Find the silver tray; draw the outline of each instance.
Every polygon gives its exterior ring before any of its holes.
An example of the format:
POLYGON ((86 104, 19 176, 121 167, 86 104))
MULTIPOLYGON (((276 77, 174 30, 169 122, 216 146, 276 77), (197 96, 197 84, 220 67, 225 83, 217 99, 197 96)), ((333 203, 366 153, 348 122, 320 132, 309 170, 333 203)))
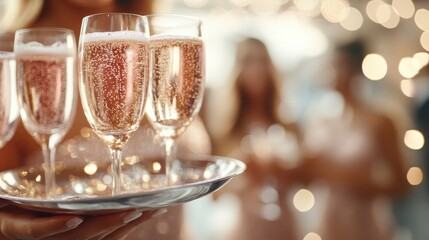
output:
POLYGON ((54 199, 46 199, 44 191, 44 177, 42 167, 29 167, 17 169, 0 173, 0 198, 8 200, 23 208, 44 212, 54 213, 96 215, 132 209, 141 209, 142 211, 167 207, 184 203, 200 198, 219 189, 232 178, 242 173, 246 169, 245 164, 240 161, 231 158, 212 156, 194 156, 175 161, 172 165, 172 173, 170 182, 166 181, 165 174, 160 172, 163 168, 162 159, 145 159, 138 161, 127 161, 122 167, 122 194, 112 196, 110 184, 111 180, 110 173, 110 166, 107 162, 101 163, 90 162, 85 165, 73 166, 61 162, 57 164, 56 178, 57 184, 56 190, 57 194, 54 199))

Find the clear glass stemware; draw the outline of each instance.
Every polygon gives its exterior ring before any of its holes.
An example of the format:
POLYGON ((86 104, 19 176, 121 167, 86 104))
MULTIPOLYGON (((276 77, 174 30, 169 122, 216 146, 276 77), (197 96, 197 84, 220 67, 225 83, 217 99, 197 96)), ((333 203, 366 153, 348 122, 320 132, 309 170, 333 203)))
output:
POLYGON ((79 45, 80 92, 85 115, 90 125, 95 132, 109 147, 112 163, 111 169, 113 177, 112 182, 112 195, 119 194, 121 190, 121 171, 122 151, 123 147, 131 136, 137 129, 143 116, 147 96, 149 64, 149 56, 148 52, 149 44, 148 29, 146 17, 134 14, 120 13, 108 13, 88 16, 83 19, 79 45))
POLYGON ((149 98, 147 108, 147 113, 150 121, 155 128, 158 134, 164 141, 166 153, 165 173, 170 181, 170 166, 172 162, 176 157, 176 152, 175 141, 184 131, 198 113, 202 103, 204 90, 205 70, 204 48, 202 37, 202 22, 198 19, 184 16, 174 15, 147 15, 150 28, 150 50, 151 64, 149 93, 148 94, 149 98))
POLYGON ((0 51, 0 148, 2 148, 12 137, 15 131, 18 121, 19 113, 19 109, 17 101, 16 86, 16 63, 14 54, 11 52, 4 52, 0 51))
POLYGON ((75 68, 76 56, 76 46, 74 34, 71 30, 59 28, 34 28, 18 30, 15 35, 14 50, 16 57, 18 96, 22 121, 26 129, 41 146, 44 158, 45 180, 45 193, 47 198, 54 198, 56 194, 55 173, 55 151, 57 146, 69 129, 74 118, 76 101, 76 72, 75 68))

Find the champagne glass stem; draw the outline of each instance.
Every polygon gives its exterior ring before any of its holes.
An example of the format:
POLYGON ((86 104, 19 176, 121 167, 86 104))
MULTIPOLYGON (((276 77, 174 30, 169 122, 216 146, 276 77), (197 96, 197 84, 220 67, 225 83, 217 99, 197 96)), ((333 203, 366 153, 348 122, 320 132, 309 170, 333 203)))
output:
POLYGON ((176 148, 175 139, 173 138, 165 138, 164 140, 166 156, 165 169, 165 173, 168 180, 169 183, 170 181, 169 182, 170 177, 170 170, 172 162, 175 160, 176 156, 176 148))
POLYGON ((54 198, 55 194, 56 187, 55 174, 55 160, 56 146, 48 147, 48 143, 44 143, 43 145, 42 143, 42 150, 44 159, 45 175, 45 190, 46 196, 49 200, 50 199, 54 198))
POLYGON ((120 194, 121 192, 121 173, 122 153, 122 147, 114 146, 109 146, 110 153, 111 155, 111 159, 112 163, 111 164, 113 178, 112 176, 112 195, 120 194))

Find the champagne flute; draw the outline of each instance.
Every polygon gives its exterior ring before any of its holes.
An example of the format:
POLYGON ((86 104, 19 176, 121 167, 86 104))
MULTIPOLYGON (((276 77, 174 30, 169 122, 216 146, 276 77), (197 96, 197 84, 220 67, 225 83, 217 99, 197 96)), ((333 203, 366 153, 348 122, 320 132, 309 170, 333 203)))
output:
POLYGON ((54 28, 34 28, 18 30, 15 35, 14 49, 17 63, 18 99, 22 119, 26 129, 41 146, 44 158, 45 182, 45 193, 47 198, 54 198, 56 194, 55 171, 55 157, 56 147, 70 128, 74 118, 76 101, 76 72, 75 68, 76 50, 75 38, 73 33, 70 29, 54 28))
POLYGON ((147 96, 149 64, 147 22, 146 17, 134 14, 120 13, 108 13, 88 16, 83 19, 79 48, 80 93, 85 114, 90 125, 95 132, 109 147, 112 163, 111 169, 113 174, 112 185, 112 195, 119 194, 121 190, 121 171, 122 151, 123 147, 131 136, 138 128, 144 113, 144 108, 147 96))
POLYGON ((16 86, 16 63, 15 58, 13 53, 9 52, 4 52, 0 51, 0 148, 2 148, 12 137, 15 131, 18 122, 19 110, 17 101, 16 86))
POLYGON ((151 67, 150 78, 151 82, 149 87, 147 111, 148 118, 164 142, 166 155, 165 170, 168 181, 170 181, 170 165, 176 157, 176 152, 175 141, 184 131, 198 113, 202 104, 204 88, 205 68, 204 50, 201 30, 202 26, 202 22, 198 19, 184 16, 174 15, 152 15, 147 16, 151 31, 150 46, 151 67))

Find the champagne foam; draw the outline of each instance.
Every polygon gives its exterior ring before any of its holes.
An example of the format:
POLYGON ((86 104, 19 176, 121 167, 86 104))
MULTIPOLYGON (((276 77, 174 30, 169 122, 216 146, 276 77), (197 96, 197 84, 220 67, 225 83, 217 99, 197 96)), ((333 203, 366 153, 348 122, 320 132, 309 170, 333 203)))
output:
POLYGON ((201 37, 193 36, 175 35, 167 34, 156 34, 158 35, 151 36, 150 40, 172 40, 189 41, 202 41, 202 39, 201 37))
POLYGON ((113 40, 143 40, 147 42, 148 38, 144 33, 136 31, 117 31, 115 32, 98 32, 88 33, 82 36, 83 42, 87 43, 88 42, 100 41, 113 40))
POLYGON ((30 54, 45 55, 70 55, 74 54, 74 49, 72 48, 68 48, 66 44, 67 43, 55 42, 54 44, 46 46, 41 43, 33 41, 25 44, 21 44, 17 46, 15 44, 14 50, 17 55, 26 55, 30 54))

